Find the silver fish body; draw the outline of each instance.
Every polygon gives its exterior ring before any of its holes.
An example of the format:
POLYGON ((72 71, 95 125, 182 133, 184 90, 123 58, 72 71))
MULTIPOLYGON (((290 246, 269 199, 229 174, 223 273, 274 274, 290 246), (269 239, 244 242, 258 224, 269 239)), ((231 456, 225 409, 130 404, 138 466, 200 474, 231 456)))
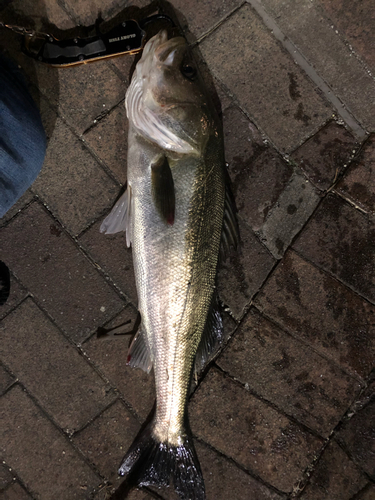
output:
POLYGON ((150 166, 155 148, 147 145, 143 139, 134 136, 134 142, 142 147, 141 154, 138 147, 131 147, 129 157, 137 166, 131 169, 128 182, 131 187, 134 199, 132 225, 132 240, 134 264, 142 326, 150 352, 154 369, 157 399, 154 434, 162 441, 177 445, 184 430, 184 415, 191 375, 197 349, 204 330, 215 287, 215 281, 224 209, 224 178, 217 158, 182 157, 174 161, 171 168, 173 175, 176 203, 174 225, 167 225, 155 209, 152 197, 150 166), (145 176, 142 166, 147 172, 145 176))
POLYGON ((122 475, 133 475, 136 483, 142 485, 154 484, 167 485, 173 480, 176 490, 182 499, 204 499, 204 485, 188 425, 187 402, 194 366, 202 367, 221 341, 222 324, 216 301, 215 284, 223 227, 227 234, 226 241, 235 241, 235 224, 224 220, 227 207, 224 153, 221 126, 186 53, 186 42, 180 37, 167 40, 166 32, 160 32, 147 43, 127 93, 126 104, 129 121, 128 182, 127 192, 103 224, 102 231, 113 232, 125 227, 128 243, 132 245, 139 309, 142 320, 140 329, 130 347, 128 363, 148 371, 153 367, 156 387, 156 405, 154 419, 135 441, 125 457, 120 469, 122 475))

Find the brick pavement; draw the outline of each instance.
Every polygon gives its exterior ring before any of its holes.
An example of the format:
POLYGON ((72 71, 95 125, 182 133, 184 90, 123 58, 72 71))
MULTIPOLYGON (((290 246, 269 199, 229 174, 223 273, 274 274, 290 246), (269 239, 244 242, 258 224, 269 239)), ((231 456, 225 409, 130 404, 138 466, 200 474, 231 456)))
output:
MULTIPOLYGON (((192 428, 205 479, 208 500, 246 499, 367 500, 375 498, 374 376, 375 228, 375 57, 373 39, 375 24, 370 0, 286 0, 231 0, 226 2, 174 0, 177 17, 196 54, 203 56, 202 69, 221 107, 227 159, 237 202, 242 241, 238 253, 232 255, 219 271, 219 293, 225 305, 226 345, 198 383, 189 406, 192 428)), ((127 126, 123 102, 133 60, 131 56, 68 69, 54 69, 33 62, 20 53, 16 35, 2 31, 0 41, 28 74, 31 91, 40 107, 49 141, 45 163, 38 180, 0 222, 0 257, 11 269, 12 289, 8 302, 0 308, 0 335, 1 444, 0 497, 5 500, 107 499, 118 483, 117 465, 153 406, 154 390, 152 377, 125 366, 128 338, 99 341, 95 334, 97 328, 126 323, 130 331, 136 319, 136 295, 131 255, 122 235, 104 236, 97 229, 126 181, 127 126)), ((82 1, 15 0, 0 3, 0 20, 60 32, 78 25, 89 26, 100 14, 107 21, 125 10, 120 0, 82 1)), ((170 490, 143 489, 130 492, 130 500, 174 499, 170 490)), ((148 3, 138 0, 129 4, 141 7, 148 3)))

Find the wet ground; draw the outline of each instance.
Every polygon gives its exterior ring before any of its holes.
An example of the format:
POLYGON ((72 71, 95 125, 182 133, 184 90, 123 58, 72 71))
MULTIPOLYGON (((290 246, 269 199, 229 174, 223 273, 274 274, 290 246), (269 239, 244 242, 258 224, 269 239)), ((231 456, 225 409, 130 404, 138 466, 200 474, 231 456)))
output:
MULTIPOLYGON (((223 118, 227 160, 238 207, 241 247, 221 268, 218 287, 224 310, 227 343, 201 379, 188 404, 191 424, 205 480, 208 500, 288 499, 317 500, 369 500, 375 498, 374 372, 375 276, 375 24, 371 0, 254 0, 202 1, 176 0, 173 4, 180 23, 197 56, 203 57, 202 68, 223 118)), ((123 235, 103 236, 97 229, 126 182, 127 125, 123 100, 134 58, 129 56, 65 69, 49 68, 20 54, 18 36, 1 30, 0 43, 21 66, 30 80, 30 89, 40 108, 49 141, 45 162, 38 180, 0 222, 0 257, 11 269, 12 290, 8 302, 0 308, 1 451, 0 497, 5 500, 41 500, 106 499, 120 483, 115 470, 152 407, 154 395, 152 378, 125 365, 129 337, 105 341, 96 339, 97 328, 126 323, 130 330, 135 321, 137 300, 130 253, 123 235)), ((100 15, 106 21, 124 13, 125 3, 118 0, 71 1, 16 0, 0 2, 0 20, 61 34, 78 26, 91 26, 100 15)), ((132 490, 129 500, 173 499, 172 491, 132 490)), ((124 15, 138 15, 135 8, 124 15)))

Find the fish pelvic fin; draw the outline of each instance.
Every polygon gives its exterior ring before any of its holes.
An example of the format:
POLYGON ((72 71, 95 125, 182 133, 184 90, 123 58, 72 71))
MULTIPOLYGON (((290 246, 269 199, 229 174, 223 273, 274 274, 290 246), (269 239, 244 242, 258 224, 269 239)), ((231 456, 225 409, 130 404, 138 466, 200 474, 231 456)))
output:
POLYGON ((151 371, 153 364, 150 350, 147 344, 146 336, 143 324, 141 324, 136 334, 133 339, 129 348, 127 360, 127 365, 135 368, 139 368, 146 372, 147 374, 151 371))
POLYGON ((152 420, 148 425, 137 437, 125 456, 118 471, 119 475, 124 476, 131 486, 168 486, 173 483, 176 492, 181 500, 205 500, 205 491, 203 478, 199 463, 194 446, 191 434, 181 436, 181 444, 174 446, 168 443, 163 443, 158 440, 154 432, 154 425, 152 420))
POLYGON ((129 248, 131 244, 130 223, 132 212, 132 191, 129 183, 125 191, 115 204, 109 215, 105 218, 100 227, 100 232, 107 234, 112 234, 123 231, 126 231, 126 243, 129 248))

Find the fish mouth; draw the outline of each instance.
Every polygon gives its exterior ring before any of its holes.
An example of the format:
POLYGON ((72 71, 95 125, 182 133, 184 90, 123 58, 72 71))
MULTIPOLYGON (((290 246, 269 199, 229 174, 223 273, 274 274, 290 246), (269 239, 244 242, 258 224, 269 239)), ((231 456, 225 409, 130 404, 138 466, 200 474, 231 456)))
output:
POLYGON ((175 37, 161 44, 155 51, 155 56, 159 61, 168 66, 176 65, 180 63, 187 49, 187 44, 184 38, 180 37, 175 37))
POLYGON ((156 48, 167 41, 168 39, 167 31, 165 30, 161 30, 161 31, 150 39, 146 44, 143 50, 142 57, 142 59, 147 57, 149 54, 153 54, 154 53, 156 48))
POLYGON ((155 57, 160 62, 166 65, 171 66, 180 62, 187 48, 187 41, 181 36, 168 39, 168 35, 166 30, 161 30, 158 34, 151 38, 147 43, 143 51, 142 59, 147 59, 155 57))

